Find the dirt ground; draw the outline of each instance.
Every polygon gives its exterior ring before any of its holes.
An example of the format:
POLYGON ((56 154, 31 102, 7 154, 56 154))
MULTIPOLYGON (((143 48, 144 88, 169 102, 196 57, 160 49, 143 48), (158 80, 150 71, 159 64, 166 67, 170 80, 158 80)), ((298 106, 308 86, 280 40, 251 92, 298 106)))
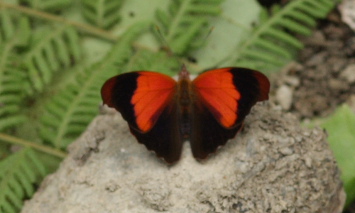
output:
POLYGON ((276 91, 275 97, 277 102, 281 105, 284 110, 293 112, 301 119, 308 119, 316 117, 324 117, 329 115, 341 104, 346 102, 352 105, 355 100, 355 33, 341 21, 338 13, 335 11, 330 14, 326 20, 321 21, 318 27, 314 32, 312 36, 303 39, 305 47, 299 54, 297 63, 293 63, 286 67, 282 74, 282 78, 279 75, 274 85, 273 91, 276 91))
MULTIPOLYGON (((355 98, 355 32, 350 29, 346 24, 342 22, 338 11, 334 10, 326 19, 321 21, 318 26, 314 31, 312 36, 306 38, 302 38, 305 48, 300 52, 296 63, 289 64, 282 72, 282 75, 274 79, 273 90, 275 93, 272 98, 276 103, 280 104, 284 111, 294 112, 300 120, 309 120, 316 117, 325 117, 331 114, 341 103, 347 103, 354 108, 355 98)), ((351 207, 346 210, 345 213, 355 213, 355 202, 351 207)))

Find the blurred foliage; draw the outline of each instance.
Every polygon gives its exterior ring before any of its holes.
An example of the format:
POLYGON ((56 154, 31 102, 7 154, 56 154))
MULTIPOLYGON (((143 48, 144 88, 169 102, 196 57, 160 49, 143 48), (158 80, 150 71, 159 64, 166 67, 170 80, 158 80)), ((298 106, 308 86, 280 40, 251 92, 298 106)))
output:
POLYGON ((320 125, 325 128, 328 134, 328 140, 336 159, 341 171, 341 176, 347 196, 347 200, 346 205, 348 205, 355 200, 355 112, 351 110, 348 105, 342 105, 336 110, 334 114, 322 121, 320 125))

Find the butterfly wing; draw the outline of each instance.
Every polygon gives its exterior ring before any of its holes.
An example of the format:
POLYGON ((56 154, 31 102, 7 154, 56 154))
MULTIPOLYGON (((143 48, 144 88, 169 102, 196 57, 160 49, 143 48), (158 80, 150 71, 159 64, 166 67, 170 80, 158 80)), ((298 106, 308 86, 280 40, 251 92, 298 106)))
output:
POLYGON ((194 157, 198 159, 204 159, 210 154, 216 151, 217 148, 225 144, 227 140, 233 138, 237 132, 241 129, 244 120, 246 116, 250 111, 252 106, 258 101, 267 100, 270 86, 269 81, 265 75, 257 71, 243 68, 223 68, 209 71, 198 76, 192 83, 192 91, 195 98, 192 111, 190 143, 194 157))
POLYGON ((172 163, 178 160, 181 154, 182 144, 179 133, 176 105, 174 99, 176 91, 176 82, 168 76, 154 72, 142 71, 120 74, 108 80, 103 86, 101 90, 102 99, 104 103, 120 112, 122 116, 128 123, 131 131, 138 141, 146 146, 148 150, 152 150, 160 157, 164 158, 168 163, 172 163))

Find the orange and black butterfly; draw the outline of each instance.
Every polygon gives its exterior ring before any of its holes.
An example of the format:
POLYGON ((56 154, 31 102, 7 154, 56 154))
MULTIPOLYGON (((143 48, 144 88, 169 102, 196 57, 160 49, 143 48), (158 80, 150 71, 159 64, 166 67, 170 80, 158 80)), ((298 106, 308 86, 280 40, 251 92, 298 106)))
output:
POLYGON ((203 73, 191 81, 187 70, 184 65, 177 81, 166 75, 149 71, 139 71, 121 74, 111 78, 103 85, 101 92, 102 98, 104 103, 120 112, 124 119, 128 122, 131 133, 136 137, 138 141, 146 146, 148 150, 154 151, 156 155, 171 164, 177 162, 181 156, 183 141, 190 140, 193 156, 198 160, 207 158, 209 154, 213 153, 229 139, 233 138, 242 127, 244 119, 256 102, 267 100, 270 86, 268 78, 260 72, 244 68, 237 68, 233 67, 210 70, 203 73))

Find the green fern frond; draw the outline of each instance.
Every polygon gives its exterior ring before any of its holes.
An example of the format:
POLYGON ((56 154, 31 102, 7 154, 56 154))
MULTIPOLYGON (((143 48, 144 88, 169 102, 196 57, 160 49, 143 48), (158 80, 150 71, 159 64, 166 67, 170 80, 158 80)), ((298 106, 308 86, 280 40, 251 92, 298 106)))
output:
POLYGON ((66 8, 73 2, 69 0, 21 0, 21 2, 27 4, 32 8, 40 10, 49 11, 56 11, 66 8))
POLYGON ((18 57, 15 57, 11 51, 11 42, 5 43, 6 45, 0 48, 0 131, 4 130, 25 121, 24 115, 20 114, 21 105, 23 102, 23 82, 25 78, 24 71, 13 65, 17 63, 18 57))
POLYGON ((114 1, 110 0, 82 0, 83 8, 82 12, 84 17, 91 23, 101 28, 107 29, 118 23, 120 19, 120 15, 119 10, 120 9, 123 2, 123 0, 116 0, 114 1))
POLYGON ((11 38, 15 31, 15 25, 14 21, 10 15, 9 12, 3 9, 1 9, 0 12, 0 41, 1 43, 11 38))
POLYGON ((77 31, 71 27, 64 25, 56 27, 43 29, 35 32, 30 48, 24 57, 23 63, 27 71, 31 83, 34 90, 38 91, 42 91, 45 85, 49 83, 53 77, 53 73, 70 66, 81 58, 81 48, 79 42, 77 31))
POLYGON ((221 10, 220 5, 223 0, 211 0, 207 1, 203 0, 177 0, 175 1, 171 1, 168 11, 157 10, 156 14, 157 24, 160 28, 166 41, 171 48, 173 52, 179 55, 186 53, 189 49, 198 47, 202 45, 201 40, 198 40, 198 38, 201 34, 206 36, 208 31, 207 22, 208 17, 215 16, 219 14, 221 10))
POLYGON ((163 73, 167 75, 175 75, 179 72, 181 67, 181 63, 175 58, 170 56, 163 51, 155 52, 154 52, 147 50, 140 50, 131 58, 129 63, 126 65, 125 69, 131 71, 147 70, 148 71, 155 71, 163 73))
POLYGON ((131 45, 134 39, 140 34, 142 30, 146 29, 147 24, 138 24, 127 31, 115 45, 104 59, 77 76, 77 83, 69 86, 59 94, 51 99, 46 106, 46 110, 41 119, 40 135, 45 141, 50 143, 57 148, 64 148, 78 136, 87 126, 90 122, 98 113, 98 107, 101 101, 100 95, 99 91, 104 82, 110 77, 117 74, 123 70, 119 68, 124 66, 132 55, 132 49, 131 45))
POLYGON ((249 37, 235 50, 236 54, 231 57, 232 64, 239 66, 244 66, 263 70, 277 66, 281 66, 285 64, 285 62, 290 60, 295 52, 303 47, 303 44, 292 34, 284 31, 289 31, 297 34, 306 35, 311 35, 311 28, 316 25, 316 19, 324 18, 330 10, 334 7, 335 3, 333 0, 321 0, 317 1, 311 0, 298 0, 296 1, 292 1, 282 9, 276 8, 273 15, 271 17, 267 17, 265 11, 263 17, 268 19, 262 19, 260 25, 256 28, 251 37, 249 37))
POLYGON ((0 48, 0 131, 1 131, 14 126, 24 121, 25 119, 24 115, 20 114, 20 108, 23 102, 23 84, 25 77, 23 70, 19 66, 18 62, 20 57, 16 53, 15 49, 16 47, 25 45, 28 37, 28 20, 21 18, 18 20, 10 16, 6 11, 2 10, 0 13, 0 18, 3 28, 0 29, 2 37, 0 48))
POLYGON ((28 19, 24 17, 19 17, 9 12, 10 11, 3 8, 0 8, 0 46, 4 45, 3 43, 7 41, 12 40, 12 41, 14 45, 23 46, 27 45, 30 34, 30 28, 28 19))
POLYGON ((22 206, 22 201, 25 196, 30 196, 33 194, 34 190, 33 184, 40 178, 44 177, 46 175, 46 171, 44 166, 38 158, 36 153, 30 148, 23 148, 23 149, 13 154, 0 162, 0 212, 13 213, 17 213, 22 206))

